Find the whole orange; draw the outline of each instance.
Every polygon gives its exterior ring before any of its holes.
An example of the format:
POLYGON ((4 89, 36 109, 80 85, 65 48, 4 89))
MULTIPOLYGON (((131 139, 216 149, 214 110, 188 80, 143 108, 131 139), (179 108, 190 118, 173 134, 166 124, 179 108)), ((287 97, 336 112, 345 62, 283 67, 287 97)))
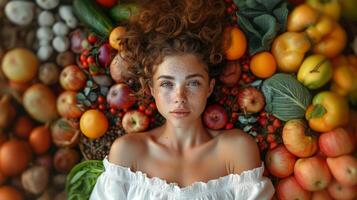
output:
POLYGON ((273 55, 269 52, 264 51, 256 54, 251 58, 250 64, 250 68, 251 72, 257 77, 260 78, 267 78, 272 76, 276 71, 277 67, 275 59, 273 55))
POLYGON ((121 46, 121 40, 124 35, 126 30, 125 27, 121 26, 117 26, 119 27, 114 28, 111 32, 109 36, 109 43, 111 47, 117 50, 120 50, 121 46))
POLYGON ((90 109, 83 113, 83 114, 80 119, 80 129, 83 134, 89 138, 94 139, 98 138, 105 134, 107 130, 109 125, 108 120, 105 115, 101 111, 94 109, 90 109))
POLYGON ((42 154, 48 151, 51 145, 51 133, 49 128, 48 125, 42 125, 33 129, 30 134, 29 138, 29 142, 31 146, 31 147, 36 154, 42 154))
POLYGON ((15 188, 11 186, 8 186, 4 185, 6 186, 1 186, 0 189, 0 200, 22 200, 24 199, 22 194, 15 188))
POLYGON ((224 32, 223 37, 223 49, 225 53, 225 56, 227 60, 234 60, 238 59, 242 57, 246 51, 247 47, 247 40, 243 32, 237 27, 227 27, 224 32))

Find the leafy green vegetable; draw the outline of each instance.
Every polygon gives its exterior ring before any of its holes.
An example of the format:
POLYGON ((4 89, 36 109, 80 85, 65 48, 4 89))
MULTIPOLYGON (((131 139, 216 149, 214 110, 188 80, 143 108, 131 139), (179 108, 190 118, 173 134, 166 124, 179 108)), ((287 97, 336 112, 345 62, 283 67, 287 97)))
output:
POLYGON ((307 107, 311 102, 312 97, 308 89, 299 82, 296 79, 293 75, 281 73, 278 73, 263 82, 262 90, 264 94, 266 102, 265 108, 266 112, 271 113, 276 117, 283 121, 287 121, 292 119, 296 119, 303 118, 307 107))
POLYGON ((234 3, 238 6, 238 11, 236 12, 238 24, 248 38, 249 45, 249 54, 253 55, 259 52, 264 51, 270 50, 271 44, 279 32, 284 32, 287 18, 288 14, 288 5, 287 1, 283 0, 234 0, 234 3))
POLYGON ((66 199, 71 200, 85 200, 89 199, 91 193, 96 183, 97 179, 99 176, 104 170, 103 162, 100 160, 88 160, 80 163, 75 166, 70 172, 67 177, 66 184, 66 190, 68 198, 66 199))

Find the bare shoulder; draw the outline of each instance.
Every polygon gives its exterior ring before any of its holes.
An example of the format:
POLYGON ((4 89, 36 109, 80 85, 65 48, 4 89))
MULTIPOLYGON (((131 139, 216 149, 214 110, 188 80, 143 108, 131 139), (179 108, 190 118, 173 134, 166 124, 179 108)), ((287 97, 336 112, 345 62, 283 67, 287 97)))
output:
POLYGON ((134 134, 127 134, 116 139, 113 143, 110 150, 109 157, 109 161, 114 164, 120 165, 120 166, 132 168, 137 160, 140 159, 140 156, 143 156, 146 151, 146 138, 147 138, 145 133, 136 133, 134 134))
POLYGON ((226 162, 233 163, 234 167, 234 172, 239 173, 243 171, 253 169, 261 166, 261 162, 259 149, 255 140, 252 136, 238 129, 234 129, 228 130, 222 132, 219 137, 220 148, 221 154, 225 156, 226 162))

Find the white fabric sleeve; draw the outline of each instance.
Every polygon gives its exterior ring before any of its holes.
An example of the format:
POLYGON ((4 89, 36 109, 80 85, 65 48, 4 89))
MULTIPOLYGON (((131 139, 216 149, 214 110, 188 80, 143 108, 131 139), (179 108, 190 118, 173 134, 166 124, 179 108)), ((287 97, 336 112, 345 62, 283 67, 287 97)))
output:
POLYGON ((123 182, 119 180, 112 178, 109 173, 105 172, 103 172, 98 178, 96 183, 92 191, 90 198, 90 200, 126 200, 129 186, 128 183, 123 182))
MULTIPOLYGON (((248 186, 245 191, 249 194, 244 198, 240 198, 238 199, 255 200, 271 200, 274 195, 275 191, 274 187, 270 179, 266 177, 263 176, 260 181, 248 186)), ((240 195, 237 195, 237 197, 240 197, 240 195)))

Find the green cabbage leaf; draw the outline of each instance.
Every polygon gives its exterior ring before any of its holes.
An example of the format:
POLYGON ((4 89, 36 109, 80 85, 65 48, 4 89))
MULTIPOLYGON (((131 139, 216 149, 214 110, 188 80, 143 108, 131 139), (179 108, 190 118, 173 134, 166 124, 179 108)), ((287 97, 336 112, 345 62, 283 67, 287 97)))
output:
POLYGON ((265 111, 272 114, 279 119, 283 121, 287 121, 293 119, 298 119, 304 117, 307 106, 311 103, 312 97, 309 91, 306 87, 296 80, 296 78, 290 74, 278 73, 267 79, 264 81, 261 89, 264 95, 266 103, 265 111))

